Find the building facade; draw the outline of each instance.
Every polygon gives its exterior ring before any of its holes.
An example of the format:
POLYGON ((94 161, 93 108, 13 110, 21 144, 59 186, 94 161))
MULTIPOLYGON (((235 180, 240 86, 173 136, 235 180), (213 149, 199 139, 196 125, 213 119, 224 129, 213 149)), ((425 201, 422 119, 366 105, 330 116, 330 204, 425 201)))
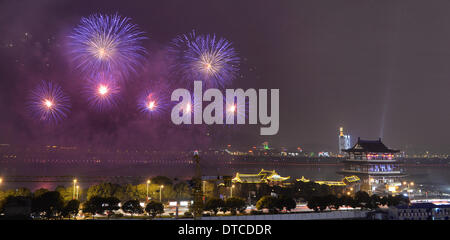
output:
POLYGON ((343 161, 344 167, 339 173, 345 176, 352 175, 358 176, 361 180, 359 190, 366 191, 373 194, 374 193, 383 195, 388 193, 391 194, 395 194, 399 192, 402 181, 400 180, 405 176, 404 172, 396 158, 396 154, 400 151, 396 150, 390 149, 382 143, 381 139, 375 140, 361 140, 359 137, 357 143, 351 148, 342 151, 347 154, 345 161, 343 161))
POLYGON ((343 127, 340 127, 339 132, 339 154, 343 154, 344 153, 343 150, 351 148, 351 142, 350 135, 345 135, 344 132, 343 127))
POLYGON ((255 174, 243 174, 238 172, 234 178, 232 180, 233 183, 258 183, 279 184, 283 184, 281 183, 287 180, 290 179, 290 176, 284 177, 280 176, 275 170, 268 170, 262 169, 259 173, 255 174))
POLYGON ((450 205, 438 205, 431 203, 415 203, 415 204, 393 207, 389 209, 389 219, 396 220, 450 220, 450 205))

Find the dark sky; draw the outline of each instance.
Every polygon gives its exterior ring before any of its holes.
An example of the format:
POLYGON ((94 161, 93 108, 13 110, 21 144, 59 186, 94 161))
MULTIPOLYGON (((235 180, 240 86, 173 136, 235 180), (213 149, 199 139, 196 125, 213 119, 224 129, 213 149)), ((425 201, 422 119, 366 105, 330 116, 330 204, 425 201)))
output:
POLYGON ((110 1, 33 1, 1 1, 0 8, 0 140, 4 142, 23 143, 124 144, 153 144, 158 147, 167 145, 192 147, 212 144, 255 145, 267 140, 277 146, 314 146, 333 151, 337 150, 337 129, 343 125, 354 140, 358 137, 375 139, 381 136, 389 146, 408 150, 449 152, 450 114, 448 91, 450 87, 450 1, 365 1, 361 0, 281 1, 110 1), (149 52, 146 68, 130 85, 124 99, 129 99, 142 84, 148 84, 149 79, 162 79, 164 47, 175 36, 195 29, 201 33, 214 33, 233 42, 243 60, 241 71, 244 77, 235 80, 230 88, 280 88, 280 130, 277 136, 260 137, 258 128, 246 126, 233 128, 175 127, 166 118, 155 123, 140 118, 134 112, 131 100, 125 100, 120 109, 112 113, 100 114, 85 109, 85 102, 78 96, 80 80, 67 64, 65 37, 82 17, 96 12, 105 13, 118 13, 131 18, 151 38, 144 43, 149 52), (24 100, 30 88, 41 79, 56 81, 68 90, 73 102, 71 117, 58 127, 44 127, 29 119, 24 109, 24 100), (31 37, 25 40, 24 33, 29 33, 31 37))

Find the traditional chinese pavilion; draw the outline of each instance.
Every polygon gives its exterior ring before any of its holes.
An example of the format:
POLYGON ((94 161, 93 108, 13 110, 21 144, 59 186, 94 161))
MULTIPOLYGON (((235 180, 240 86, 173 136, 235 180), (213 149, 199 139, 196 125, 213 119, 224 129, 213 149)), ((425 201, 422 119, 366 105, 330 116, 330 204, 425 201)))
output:
POLYGON ((263 169, 257 174, 246 174, 236 173, 236 175, 232 180, 233 183, 269 183, 278 184, 289 179, 291 177, 283 177, 281 176, 273 170, 272 171, 263 169))
POLYGON ((382 143, 381 138, 377 140, 362 140, 359 137, 357 143, 351 148, 343 150, 343 152, 347 153, 347 158, 343 161, 344 167, 339 173, 345 176, 352 175, 356 175, 361 179, 360 190, 366 191, 370 193, 376 193, 381 194, 390 192, 391 193, 395 193, 401 184, 400 178, 405 176, 401 167, 396 159, 396 155, 400 150, 396 150, 390 149, 382 143))

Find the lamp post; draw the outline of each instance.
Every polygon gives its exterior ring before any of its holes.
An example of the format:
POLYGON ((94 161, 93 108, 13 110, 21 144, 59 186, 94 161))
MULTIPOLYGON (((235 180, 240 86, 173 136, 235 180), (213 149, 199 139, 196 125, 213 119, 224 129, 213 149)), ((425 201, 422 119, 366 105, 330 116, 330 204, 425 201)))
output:
POLYGON ((205 196, 205 185, 206 181, 201 182, 203 183, 203 196, 204 194, 203 198, 203 202, 204 204, 206 199, 205 196))
POLYGON ((75 191, 77 180, 78 179, 74 179, 73 182, 73 199, 75 199, 75 191))
POLYGON ((233 196, 233 188, 235 188, 235 185, 233 184, 230 189, 231 194, 230 195, 231 199, 233 196))
POLYGON ((160 202, 162 202, 162 190, 164 187, 164 185, 160 185, 160 202))
POLYGON ((152 182, 149 180, 147 180, 146 189, 146 199, 147 203, 149 199, 149 184, 152 182))
POLYGON ((79 195, 79 185, 77 185, 76 188, 76 198, 78 201, 79 195))

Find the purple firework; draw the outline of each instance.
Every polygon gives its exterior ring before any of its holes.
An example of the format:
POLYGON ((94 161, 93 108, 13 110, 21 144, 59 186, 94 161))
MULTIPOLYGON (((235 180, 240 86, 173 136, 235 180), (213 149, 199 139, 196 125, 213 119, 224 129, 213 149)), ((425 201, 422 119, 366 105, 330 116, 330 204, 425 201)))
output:
POLYGON ((158 114, 165 111, 169 103, 167 96, 160 91, 152 90, 147 90, 149 91, 145 91, 143 95, 138 99, 138 108, 141 112, 150 117, 154 117, 158 114))
POLYGON ((94 109, 101 111, 108 110, 116 106, 120 91, 117 81, 112 74, 101 72, 91 77, 85 87, 84 92, 88 100, 89 106, 94 109))
MULTIPOLYGON (((238 101, 237 97, 234 97, 233 102, 234 103, 228 104, 227 103, 225 98, 224 101, 224 110, 223 108, 224 123, 228 122, 229 121, 234 121, 234 123, 237 123, 237 118, 241 117, 246 121, 247 121, 249 110, 249 104, 248 100, 244 98, 244 102, 238 102, 238 101)), ((231 125, 226 125, 229 126, 238 126, 234 124, 229 124, 231 125)))
POLYGON ((136 25, 130 23, 130 19, 117 14, 111 15, 94 14, 86 18, 82 18, 80 23, 69 37, 71 41, 69 43, 71 56, 76 68, 89 75, 107 71, 120 75, 121 77, 125 77, 131 72, 136 72, 136 68, 140 66, 146 52, 141 44, 142 40, 146 39, 136 25))
POLYGON ((218 38, 214 35, 196 35, 194 31, 192 33, 179 36, 173 40, 169 52, 174 59, 175 63, 171 69, 175 72, 182 76, 183 80, 193 81, 198 80, 203 81, 204 85, 208 87, 223 87, 231 82, 236 77, 239 70, 239 66, 240 60, 235 50, 230 42, 223 38, 218 38))
POLYGON ((69 111, 71 106, 69 97, 66 96, 62 90, 61 87, 54 83, 50 82, 42 81, 36 88, 31 91, 29 100, 28 104, 30 112, 32 117, 40 121, 47 122, 52 124, 56 124, 68 116, 69 111))

